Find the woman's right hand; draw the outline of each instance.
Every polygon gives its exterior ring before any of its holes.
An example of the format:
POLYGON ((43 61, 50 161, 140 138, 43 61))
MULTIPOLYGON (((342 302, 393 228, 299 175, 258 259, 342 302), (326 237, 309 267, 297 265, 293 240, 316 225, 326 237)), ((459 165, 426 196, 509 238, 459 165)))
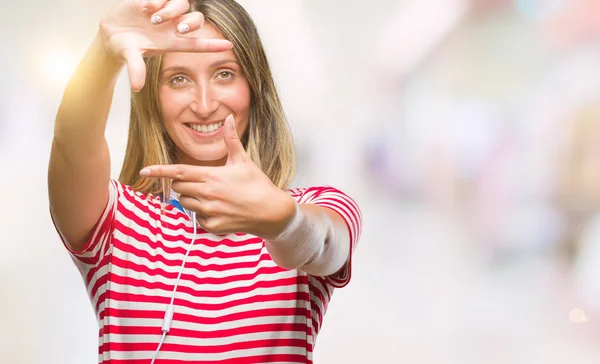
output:
POLYGON ((204 22, 204 16, 198 12, 186 13, 190 6, 188 0, 123 0, 112 9, 100 22, 100 35, 106 50, 120 62, 126 62, 132 90, 140 91, 145 84, 146 68, 143 58, 169 52, 219 52, 231 49, 232 43, 226 40, 218 39, 205 39, 184 35, 200 28, 204 22))

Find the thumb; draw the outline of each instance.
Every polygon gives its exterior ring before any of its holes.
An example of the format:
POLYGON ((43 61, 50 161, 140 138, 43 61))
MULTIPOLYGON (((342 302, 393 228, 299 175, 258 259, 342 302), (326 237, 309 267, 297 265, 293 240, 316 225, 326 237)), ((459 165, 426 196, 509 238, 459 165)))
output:
POLYGON ((146 67, 140 51, 133 49, 128 49, 124 51, 123 56, 127 64, 127 68, 130 81, 131 87, 134 91, 139 92, 143 87, 145 82, 146 74, 146 67))
POLYGON ((225 119, 224 126, 223 135, 225 143, 227 147, 228 153, 228 157, 227 164, 237 163, 243 161, 245 157, 245 151, 237 132, 233 115, 231 114, 225 119))

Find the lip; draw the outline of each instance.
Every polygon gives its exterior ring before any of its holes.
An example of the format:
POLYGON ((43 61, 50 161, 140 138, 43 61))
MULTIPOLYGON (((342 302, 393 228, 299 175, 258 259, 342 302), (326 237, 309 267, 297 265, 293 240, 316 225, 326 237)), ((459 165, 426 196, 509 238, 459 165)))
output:
POLYGON ((204 122, 187 122, 183 124, 190 125, 199 125, 201 126, 206 125, 206 126, 214 124, 223 122, 224 124, 225 119, 219 119, 221 120, 216 120, 204 122))
POLYGON ((206 133, 197 131, 193 129, 192 129, 190 125, 211 125, 216 123, 223 122, 224 124, 224 121, 210 121, 212 122, 202 123, 184 123, 185 126, 187 130, 193 134, 194 136, 202 138, 209 138, 217 135, 220 134, 221 130, 223 129, 223 125, 217 129, 215 131, 206 133))

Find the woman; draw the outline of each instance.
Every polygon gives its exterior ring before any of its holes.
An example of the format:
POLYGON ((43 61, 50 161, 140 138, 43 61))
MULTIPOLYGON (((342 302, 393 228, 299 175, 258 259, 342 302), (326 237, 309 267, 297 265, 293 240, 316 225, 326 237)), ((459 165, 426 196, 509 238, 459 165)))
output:
POLYGON ((82 275, 99 323, 99 362, 104 363, 269 363, 311 363, 314 343, 333 290, 349 283, 351 256, 358 241, 362 222, 359 208, 351 198, 335 188, 324 186, 287 190, 293 175, 294 159, 290 134, 256 28, 245 10, 232 0, 124 0, 102 19, 99 32, 66 89, 57 116, 49 169, 50 210, 55 226, 82 275), (116 80, 123 65, 127 65, 133 92, 127 153, 119 180, 111 180, 108 148, 103 134, 116 80))

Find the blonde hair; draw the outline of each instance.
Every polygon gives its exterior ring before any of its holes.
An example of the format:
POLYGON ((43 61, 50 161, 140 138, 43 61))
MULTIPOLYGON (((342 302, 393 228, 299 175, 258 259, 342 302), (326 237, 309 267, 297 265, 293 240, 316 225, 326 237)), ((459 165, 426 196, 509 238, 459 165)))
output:
MULTIPOLYGON (((269 178, 275 185, 282 189, 286 189, 294 176, 295 168, 295 159, 291 134, 274 82, 268 61, 255 25, 245 9, 232 0, 197 0, 191 2, 190 11, 200 11, 204 15, 206 23, 213 25, 224 37, 232 42, 234 46, 233 51, 248 82, 251 93, 251 102, 248 127, 241 140, 250 158, 269 178)), ((125 157, 119 180, 123 183, 141 192, 154 194, 161 193, 168 197, 170 192, 170 180, 164 179, 140 178, 139 171, 145 166, 159 164, 170 164, 178 162, 175 145, 165 130, 162 119, 158 91, 162 57, 157 56, 146 59, 147 74, 144 88, 139 93, 132 93, 129 132, 125 157)))

